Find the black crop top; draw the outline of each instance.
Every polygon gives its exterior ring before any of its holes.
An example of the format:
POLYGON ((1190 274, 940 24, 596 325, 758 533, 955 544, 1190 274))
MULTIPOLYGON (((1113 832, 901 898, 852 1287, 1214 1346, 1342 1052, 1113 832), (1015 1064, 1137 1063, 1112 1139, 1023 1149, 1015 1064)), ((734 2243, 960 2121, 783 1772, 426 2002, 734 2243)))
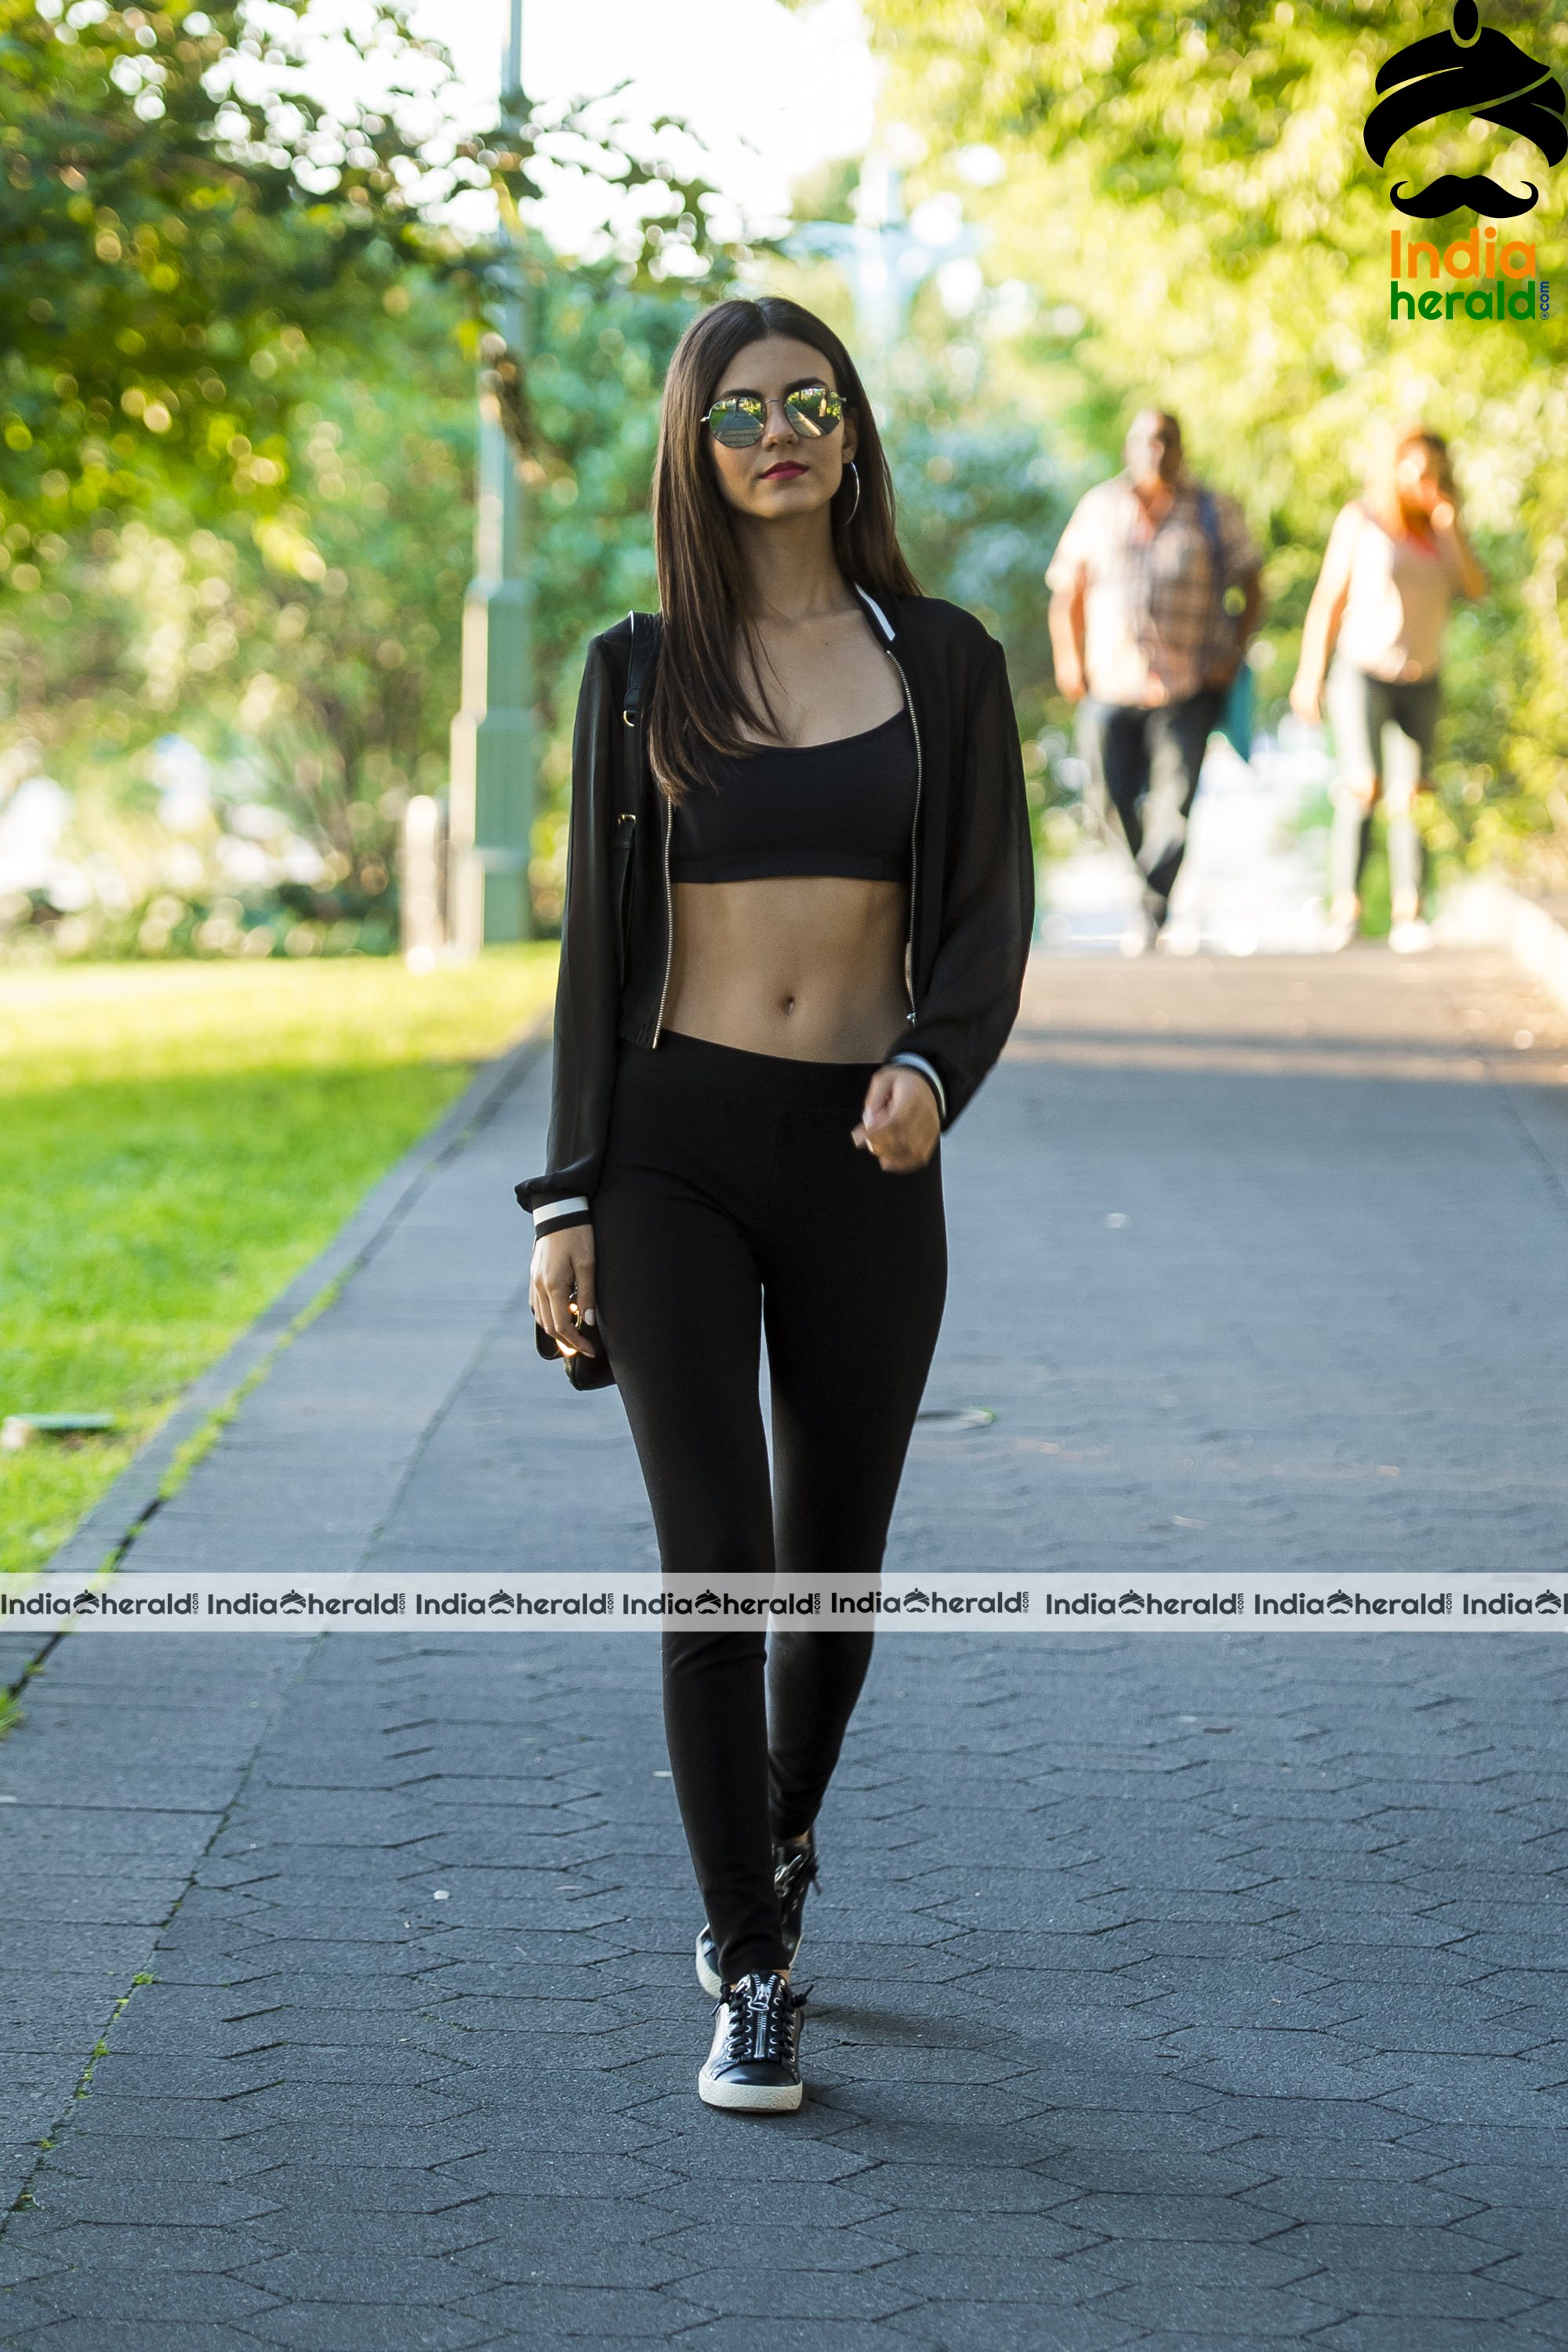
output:
POLYGON ((835 876, 909 883, 917 787, 917 757, 913 730, 906 709, 868 732, 805 747, 763 745, 741 758, 710 758, 706 776, 672 812, 669 873, 679 882, 707 883, 790 876, 835 876))

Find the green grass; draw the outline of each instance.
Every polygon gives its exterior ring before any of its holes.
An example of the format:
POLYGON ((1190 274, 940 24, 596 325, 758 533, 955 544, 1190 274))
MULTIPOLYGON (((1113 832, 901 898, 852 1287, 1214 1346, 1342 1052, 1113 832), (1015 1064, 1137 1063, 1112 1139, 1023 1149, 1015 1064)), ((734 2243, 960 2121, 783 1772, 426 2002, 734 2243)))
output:
POLYGON ((328 1241, 374 1182, 460 1092, 473 1068, 543 1019, 552 992, 555 949, 542 945, 489 951, 476 963, 415 977, 393 959, 347 959, 314 964, 89 966, 0 974, 0 1413, 107 1410, 121 1417, 112 1435, 61 1441, 44 1438, 0 1460, 0 1572, 39 1567, 58 1546, 176 1396, 328 1241))

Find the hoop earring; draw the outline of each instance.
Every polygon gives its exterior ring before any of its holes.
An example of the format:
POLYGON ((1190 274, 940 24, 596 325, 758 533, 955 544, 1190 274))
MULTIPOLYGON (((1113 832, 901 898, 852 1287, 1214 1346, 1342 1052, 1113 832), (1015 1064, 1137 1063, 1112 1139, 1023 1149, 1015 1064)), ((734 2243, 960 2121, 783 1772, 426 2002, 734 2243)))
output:
POLYGON ((850 460, 845 469, 854 479, 854 499, 849 511, 838 527, 846 530, 857 515, 860 499, 860 479, 855 461, 850 460))

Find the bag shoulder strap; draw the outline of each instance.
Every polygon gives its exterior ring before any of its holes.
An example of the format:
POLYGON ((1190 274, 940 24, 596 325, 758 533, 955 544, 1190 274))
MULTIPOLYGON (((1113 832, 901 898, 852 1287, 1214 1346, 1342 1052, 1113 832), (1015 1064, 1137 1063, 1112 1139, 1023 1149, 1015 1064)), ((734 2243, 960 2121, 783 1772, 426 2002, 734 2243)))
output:
POLYGON ((635 610, 628 614, 629 645, 627 671, 623 698, 622 719, 626 729, 624 773, 625 795, 630 805, 622 812, 622 821, 635 816, 642 796, 643 771, 641 713, 647 682, 651 674, 661 634, 658 615, 637 614, 635 610))
POLYGON ((1205 486, 1197 486, 1197 508, 1199 522, 1208 548, 1210 562, 1210 588, 1212 616, 1209 633, 1209 645, 1223 649, 1234 645, 1235 619, 1226 607, 1231 583, 1217 506, 1212 492, 1205 486))
POLYGON ((623 705, 623 719, 627 726, 635 728, 637 723, 642 701, 657 649, 659 629, 657 616, 643 614, 638 627, 639 615, 634 610, 627 614, 630 634, 628 665, 623 705))

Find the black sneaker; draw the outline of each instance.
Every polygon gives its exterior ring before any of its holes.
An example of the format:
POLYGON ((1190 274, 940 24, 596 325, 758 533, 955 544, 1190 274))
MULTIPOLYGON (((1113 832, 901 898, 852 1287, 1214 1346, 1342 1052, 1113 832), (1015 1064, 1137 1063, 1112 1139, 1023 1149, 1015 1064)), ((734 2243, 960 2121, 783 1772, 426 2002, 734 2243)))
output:
MULTIPOLYGON (((802 1938, 804 1904, 808 1887, 816 1883, 818 1875, 814 1829, 804 1848, 774 1841, 774 1885, 780 1906, 782 1932, 786 1953, 785 1966, 794 1966, 802 1938)), ((711 1999, 720 1999, 723 1990, 715 1938, 705 1922, 696 1942, 696 1972, 702 1989, 711 1999)))
POLYGON ((799 2039, 805 1996, 794 1993, 786 1979, 779 1972, 753 1972, 722 1992, 716 2002, 714 2041, 699 2077, 700 2098, 710 2106, 738 2112, 793 2112, 802 2105, 803 2087, 798 2061, 799 2039))

